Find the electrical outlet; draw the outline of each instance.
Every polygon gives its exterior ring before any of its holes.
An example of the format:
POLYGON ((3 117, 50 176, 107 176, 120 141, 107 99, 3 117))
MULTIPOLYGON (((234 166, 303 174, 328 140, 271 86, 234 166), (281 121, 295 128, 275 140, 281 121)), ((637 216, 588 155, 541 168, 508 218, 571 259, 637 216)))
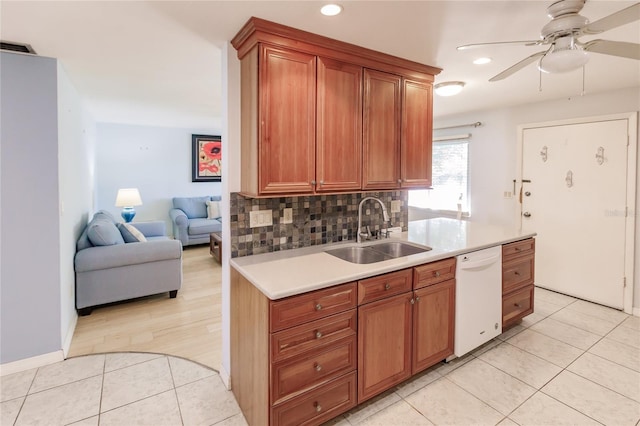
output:
POLYGON ((292 222, 292 208, 285 208, 283 214, 283 218, 282 223, 285 224, 291 224, 292 222))
POLYGON ((256 210, 250 212, 250 228, 269 226, 273 225, 273 221, 272 210, 256 210))
POLYGON ((392 200, 391 203, 391 213, 399 213, 401 210, 401 200, 392 200))

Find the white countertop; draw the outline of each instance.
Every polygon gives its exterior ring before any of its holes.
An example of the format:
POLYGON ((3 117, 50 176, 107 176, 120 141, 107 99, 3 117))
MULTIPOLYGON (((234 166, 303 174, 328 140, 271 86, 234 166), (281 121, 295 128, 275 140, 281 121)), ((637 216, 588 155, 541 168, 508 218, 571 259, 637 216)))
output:
POLYGON ((402 241, 433 248, 427 252, 370 264, 353 264, 324 252, 338 247, 353 246, 364 246, 386 242, 391 240, 367 241, 359 244, 352 241, 315 246, 231 259, 230 264, 271 300, 279 299, 331 286, 406 268, 486 248, 532 237, 536 233, 524 233, 518 230, 452 219, 438 218, 409 222, 408 231, 395 236, 391 241, 402 241))

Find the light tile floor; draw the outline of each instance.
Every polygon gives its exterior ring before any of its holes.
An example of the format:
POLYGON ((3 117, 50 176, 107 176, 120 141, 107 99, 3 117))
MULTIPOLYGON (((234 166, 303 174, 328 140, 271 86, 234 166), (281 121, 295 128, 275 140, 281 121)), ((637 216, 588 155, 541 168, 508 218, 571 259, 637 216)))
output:
MULTIPOLYGON (((438 365, 330 422, 334 425, 426 425, 437 424, 460 425, 640 425, 640 319, 615 310, 537 288, 535 300, 536 313, 525 318, 522 323, 462 358, 438 365)), ((247 425, 231 392, 226 391, 216 371, 184 359, 157 354, 118 353, 72 358, 60 363, 1 377, 0 425, 247 425)))

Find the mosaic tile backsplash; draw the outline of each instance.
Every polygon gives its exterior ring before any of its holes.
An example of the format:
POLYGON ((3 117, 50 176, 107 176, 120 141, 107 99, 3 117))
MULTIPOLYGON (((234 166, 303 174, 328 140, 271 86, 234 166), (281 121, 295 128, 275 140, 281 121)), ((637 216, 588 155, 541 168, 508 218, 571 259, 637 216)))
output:
MULTIPOLYGON (((230 201, 231 258, 240 257, 342 241, 347 240, 356 240, 358 215, 358 206, 362 199, 368 196, 377 197, 384 202, 390 217, 389 227, 401 227, 403 231, 407 231, 408 219, 408 191, 390 191, 347 194, 270 198, 247 198, 237 193, 231 193, 230 201), (274 225, 250 228, 249 213, 253 210, 272 210, 274 225), (289 224, 282 224, 285 207, 293 209, 293 221, 289 224), (400 212, 391 213, 391 200, 401 200, 400 212)), ((368 225, 371 231, 379 231, 383 226, 382 209, 377 201, 367 200, 363 206, 362 223, 363 227, 368 225)))

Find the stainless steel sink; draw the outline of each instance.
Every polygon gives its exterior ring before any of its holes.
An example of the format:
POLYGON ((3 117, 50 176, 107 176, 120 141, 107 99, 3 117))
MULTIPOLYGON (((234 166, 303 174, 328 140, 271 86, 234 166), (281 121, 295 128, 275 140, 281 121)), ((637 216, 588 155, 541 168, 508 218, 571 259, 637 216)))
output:
POLYGON ((326 251, 326 253, 352 263, 361 264, 368 264, 425 252, 432 249, 429 247, 420 247, 400 242, 387 242, 363 247, 357 246, 338 248, 326 251))
POLYGON ((391 259, 394 257, 381 252, 373 250, 369 247, 344 247, 326 251, 329 254, 349 262, 359 264, 369 264, 391 259))
POLYGON ((373 250, 384 253, 391 256, 395 258, 402 257, 425 252, 432 249, 429 247, 424 247, 424 248, 400 242, 387 242, 371 246, 370 246, 373 250))

